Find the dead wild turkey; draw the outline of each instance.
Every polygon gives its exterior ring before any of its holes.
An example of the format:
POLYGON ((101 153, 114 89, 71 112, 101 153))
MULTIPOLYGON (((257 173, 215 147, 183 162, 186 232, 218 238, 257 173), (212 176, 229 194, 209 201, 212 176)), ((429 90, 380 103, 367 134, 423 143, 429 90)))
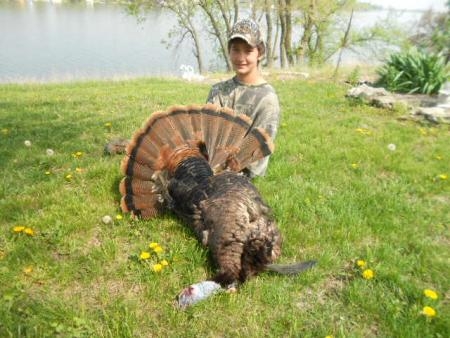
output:
POLYGON ((246 115, 237 115, 231 110, 209 104, 201 106, 176 106, 164 112, 154 112, 142 129, 136 132, 126 150, 127 154, 122 163, 122 170, 125 176, 120 185, 122 211, 144 219, 152 218, 169 209, 186 221, 201 243, 208 247, 219 270, 211 280, 191 285, 182 291, 178 298, 178 305, 183 308, 207 297, 214 292, 233 286, 264 270, 269 270, 287 274, 296 273, 312 266, 314 261, 288 265, 271 264, 280 254, 282 240, 270 209, 249 179, 240 173, 247 165, 272 153, 273 143, 265 130, 252 128, 252 122, 246 115))

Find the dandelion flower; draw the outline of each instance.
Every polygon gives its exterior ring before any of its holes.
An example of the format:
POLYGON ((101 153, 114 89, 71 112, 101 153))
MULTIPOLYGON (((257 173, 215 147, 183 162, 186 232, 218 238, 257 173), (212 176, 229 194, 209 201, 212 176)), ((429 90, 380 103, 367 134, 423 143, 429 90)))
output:
POLYGON ((438 294, 433 290, 429 289, 425 289, 423 292, 426 297, 434 300, 438 299, 438 294))
POLYGON ((8 135, 9 134, 9 130, 7 128, 3 128, 1 132, 2 132, 3 135, 8 135))
POLYGON ((83 169, 78 167, 74 170, 78 173, 80 173, 84 170, 83 169))
POLYGON ((421 313, 427 317, 432 318, 430 317, 435 317, 436 315, 437 314, 435 309, 429 306, 424 306, 421 313))
POLYGON ((112 217, 108 215, 106 215, 102 217, 102 222, 105 224, 110 224, 112 221, 112 217))
POLYGON ((374 271, 370 269, 365 269, 367 270, 364 270, 362 274, 363 278, 369 280, 374 278, 374 271))
POLYGON ((164 260, 161 260, 160 264, 163 266, 168 266, 169 264, 167 260, 163 259, 164 260))
POLYGON ((448 175, 446 174, 440 174, 439 177, 441 180, 447 180, 448 179, 448 175))
POLYGON ((160 272, 162 270, 163 266, 160 264, 154 264, 152 268, 153 271, 156 272, 160 272))
POLYGON ((357 163, 352 163, 351 166, 353 169, 357 169, 359 166, 359 164, 357 163))
POLYGON ((371 131, 365 128, 357 128, 356 131, 361 134, 364 135, 371 135, 371 131))
POLYGON ((108 122, 103 125, 107 128, 111 128, 112 127, 112 123, 110 122, 108 122))
POLYGON ((361 268, 364 268, 367 264, 365 260, 359 259, 356 261, 357 266, 361 268))
POLYGON ((145 260, 149 259, 151 255, 150 254, 150 253, 146 251, 142 251, 139 257, 140 257, 141 260, 145 260))
POLYGON ((396 145, 391 143, 392 144, 390 144, 387 146, 388 150, 393 151, 397 150, 396 149, 396 145))
POLYGON ((49 156, 53 156, 55 154, 54 150, 53 150, 49 148, 50 149, 46 149, 46 154, 49 156))
POLYGON ((68 174, 65 176, 66 180, 71 180, 72 179, 72 175, 70 174, 68 174))
POLYGON ((161 253, 165 250, 159 245, 155 247, 154 246, 153 251, 156 253, 161 253))
POLYGON ((419 130, 420 134, 424 136, 427 135, 427 130, 423 128, 419 128, 419 130))
POLYGON ((444 158, 440 155, 436 155, 435 157, 437 160, 441 160, 444 158))
POLYGON ((24 143, 25 146, 30 147, 31 145, 31 141, 27 140, 25 140, 24 143))
POLYGON ((123 218, 124 217, 120 214, 117 214, 116 216, 116 220, 122 220, 123 218))
POLYGON ((332 335, 329 335, 325 336, 325 338, 333 338, 333 336, 332 335))
POLYGON ((32 228, 27 227, 22 231, 26 234, 30 236, 34 236, 35 232, 34 231, 32 228))
POLYGON ((50 171, 46 171, 45 174, 46 175, 50 175, 52 173, 50 171))
POLYGON ((149 244, 149 246, 151 249, 155 249, 154 248, 159 246, 159 244, 155 242, 153 242, 149 244))
POLYGON ((23 273, 27 275, 31 274, 33 270, 32 266, 27 266, 29 267, 25 267, 23 270, 23 273))
POLYGON ((22 232, 24 231, 26 227, 24 226, 17 226, 13 227, 13 232, 18 233, 22 232))
POLYGON ((76 158, 78 158, 82 156, 83 154, 83 152, 79 151, 76 152, 71 155, 76 158))

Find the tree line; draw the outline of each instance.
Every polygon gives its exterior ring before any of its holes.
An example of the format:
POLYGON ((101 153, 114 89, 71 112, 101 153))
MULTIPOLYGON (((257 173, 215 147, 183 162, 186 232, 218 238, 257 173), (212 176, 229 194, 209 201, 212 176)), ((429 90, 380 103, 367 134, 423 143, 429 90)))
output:
MULTIPOLYGON (((250 17, 260 24, 265 32, 266 50, 265 66, 272 67, 277 63, 282 69, 300 65, 320 65, 329 61, 333 56, 337 57, 335 73, 339 68, 344 50, 360 51, 364 49, 377 57, 384 54, 389 46, 400 46, 414 39, 408 40, 408 34, 391 16, 379 21, 370 27, 354 29, 353 20, 355 11, 368 10, 371 5, 353 0, 255 0, 251 1, 227 0, 130 0, 127 6, 130 13, 141 19, 145 18, 146 11, 161 8, 173 13, 177 22, 168 35, 167 46, 178 47, 183 41, 189 41, 192 45, 192 51, 196 59, 199 72, 203 74, 206 70, 202 46, 205 33, 210 40, 209 46, 213 46, 229 71, 232 67, 228 57, 227 38, 234 23, 244 17, 250 17)), ((448 21, 449 13, 439 16, 441 22, 434 29, 439 31, 448 21)), ((431 21, 438 22, 431 12, 431 21)))

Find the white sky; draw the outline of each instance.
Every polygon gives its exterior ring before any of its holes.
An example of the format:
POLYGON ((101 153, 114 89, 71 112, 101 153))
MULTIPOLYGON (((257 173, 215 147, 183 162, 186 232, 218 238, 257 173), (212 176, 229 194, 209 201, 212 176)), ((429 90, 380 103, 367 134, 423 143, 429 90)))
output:
POLYGON ((405 9, 415 10, 416 9, 427 10, 431 8, 436 11, 445 11, 447 7, 446 8, 446 4, 447 0, 363 0, 363 1, 376 5, 382 6, 386 8, 405 9))

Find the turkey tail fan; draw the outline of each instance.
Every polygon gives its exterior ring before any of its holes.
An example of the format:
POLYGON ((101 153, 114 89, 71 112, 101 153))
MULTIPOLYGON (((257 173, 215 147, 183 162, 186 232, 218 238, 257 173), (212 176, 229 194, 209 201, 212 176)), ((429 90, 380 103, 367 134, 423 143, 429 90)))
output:
POLYGON ((270 136, 264 129, 260 128, 255 128, 250 131, 242 141, 240 145, 239 150, 233 159, 238 162, 239 166, 238 170, 241 170, 248 166, 248 165, 269 155, 273 152, 274 146, 270 136))
POLYGON ((163 200, 168 198, 167 188, 158 177, 166 177, 172 172, 188 157, 205 157, 215 173, 225 169, 241 170, 249 164, 266 156, 273 151, 273 145, 267 133, 261 129, 251 129, 252 122, 250 118, 245 115, 237 115, 233 110, 210 104, 205 105, 174 106, 165 111, 154 112, 145 123, 133 136, 126 149, 126 156, 123 160, 121 166, 122 173, 127 177, 121 184, 120 188, 122 197, 121 205, 124 212, 131 212, 136 216, 146 218, 155 216, 161 211, 164 204, 163 200))
POLYGON ((145 181, 130 177, 124 177, 120 183, 119 189, 122 196, 121 201, 121 207, 124 212, 131 212, 133 216, 137 217, 139 216, 145 219, 148 218, 154 217, 163 211, 163 202, 155 183, 151 181, 145 181))

